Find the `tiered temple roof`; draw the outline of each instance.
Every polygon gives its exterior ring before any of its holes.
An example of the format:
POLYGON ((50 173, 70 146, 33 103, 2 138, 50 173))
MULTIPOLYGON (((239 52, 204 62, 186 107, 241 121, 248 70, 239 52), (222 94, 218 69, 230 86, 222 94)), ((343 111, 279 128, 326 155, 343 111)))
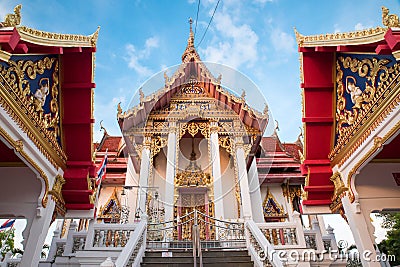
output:
POLYGON ((98 143, 94 143, 95 153, 95 163, 98 169, 99 168, 104 157, 107 152, 108 161, 106 169, 106 174, 104 179, 102 182, 103 185, 125 185, 125 180, 127 168, 127 162, 128 158, 124 157, 124 152, 125 144, 124 139, 120 136, 110 136, 105 130, 102 140, 98 143))
POLYGON ((269 137, 263 137, 260 144, 262 150, 260 154, 256 159, 259 179, 261 184, 281 183, 288 182, 291 184, 303 184, 305 177, 301 174, 300 167, 300 154, 302 151, 302 144, 299 140, 294 143, 281 143, 278 136, 275 134, 269 137))

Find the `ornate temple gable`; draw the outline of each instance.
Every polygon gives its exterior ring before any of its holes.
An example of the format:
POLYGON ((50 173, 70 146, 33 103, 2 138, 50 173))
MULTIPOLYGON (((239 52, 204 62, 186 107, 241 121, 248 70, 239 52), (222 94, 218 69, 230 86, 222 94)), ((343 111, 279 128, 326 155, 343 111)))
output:
MULTIPOLYGON (((0 106, 27 136, 28 142, 32 141, 39 151, 55 169, 63 169, 65 182, 62 188, 62 195, 65 201, 65 208, 72 210, 90 210, 94 204, 90 202, 92 191, 88 177, 95 177, 95 166, 93 160, 92 128, 93 120, 94 56, 99 30, 88 36, 52 33, 36 30, 21 25, 21 5, 18 5, 11 14, 7 14, 0 26, 0 106), (79 94, 79 105, 76 105, 76 98, 79 94)), ((47 184, 46 193, 49 189, 47 184)))
POLYGON ((8 63, 0 62, 0 86, 3 88, 0 91, 0 106, 4 108, 8 113, 28 135, 38 148, 54 166, 65 166, 66 162, 66 156, 62 148, 60 130, 60 101, 59 97, 60 93, 59 82, 59 62, 58 57, 52 56, 12 56, 8 63))
POLYGON ((121 214, 121 207, 120 203, 118 199, 117 189, 115 187, 114 190, 112 194, 109 198, 104 206, 101 206, 98 214, 97 217, 98 220, 104 220, 104 222, 119 222, 119 221, 121 214))
POLYGON ((352 154, 379 124, 394 108, 400 101, 399 95, 400 67, 393 56, 353 54, 337 54, 336 67, 336 113, 335 117, 336 123, 334 146, 329 156, 333 162, 341 164, 352 154), (336 157, 341 160, 335 160, 336 157))
MULTIPOLYGON (((386 28, 381 27, 348 33, 340 33, 312 36, 303 36, 296 31, 296 35, 300 53, 300 71, 303 102, 303 123, 305 139, 301 170, 303 174, 307 174, 306 183, 304 188, 306 197, 303 201, 303 206, 323 206, 327 208, 337 205, 337 197, 333 199, 331 195, 335 194, 335 187, 331 179, 333 167, 341 168, 348 159, 353 156, 355 151, 366 143, 373 132, 383 125, 400 103, 399 84, 400 80, 400 69, 398 63, 400 59, 400 32, 398 15, 389 14, 389 9, 382 7, 382 23, 386 28)), ((352 192, 350 187, 350 199, 352 199, 352 192)))
POLYGON ((282 206, 278 203, 273 195, 270 191, 268 187, 267 189, 267 193, 264 200, 263 205, 263 211, 264 217, 267 222, 275 221, 279 222, 280 221, 284 221, 287 216, 282 206))

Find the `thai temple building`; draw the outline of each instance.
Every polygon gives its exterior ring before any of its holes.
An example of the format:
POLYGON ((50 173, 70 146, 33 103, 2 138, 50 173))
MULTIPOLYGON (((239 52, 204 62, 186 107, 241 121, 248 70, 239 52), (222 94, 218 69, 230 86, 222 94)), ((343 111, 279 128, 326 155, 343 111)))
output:
MULTIPOLYGON (((400 68, 397 61, 400 56, 400 27, 398 17, 383 9, 383 27, 349 33, 305 37, 296 31, 300 57, 303 104, 303 129, 295 143, 285 143, 280 140, 278 122, 274 122, 266 104, 262 111, 249 104, 250 88, 241 88, 242 95, 235 93, 239 88, 227 88, 224 75, 214 73, 201 59, 195 48, 191 21, 188 41, 182 55, 181 63, 170 75, 165 71, 163 84, 146 95, 140 87, 137 103, 123 111, 119 104, 115 111, 121 135, 112 137, 102 125, 103 136, 99 143, 93 143, 93 128, 94 62, 99 28, 90 36, 50 33, 20 26, 21 8, 19 4, 12 14, 7 15, 0 27, 0 178, 14 177, 0 188, 0 218, 25 218, 28 222, 23 234, 24 252, 22 257, 12 257, 8 252, 2 259, 0 266, 238 266, 346 266, 348 260, 339 251, 333 229, 323 221, 322 214, 340 213, 350 227, 359 251, 369 250, 375 256, 380 253, 374 247, 374 230, 369 217, 371 212, 400 209, 399 123, 400 119, 400 68), (46 260, 40 257, 45 238, 51 223, 57 224, 46 260), (77 106, 75 100, 78 96, 81 103, 77 106)), ((379 262, 362 260, 363 266, 382 266, 379 262)))

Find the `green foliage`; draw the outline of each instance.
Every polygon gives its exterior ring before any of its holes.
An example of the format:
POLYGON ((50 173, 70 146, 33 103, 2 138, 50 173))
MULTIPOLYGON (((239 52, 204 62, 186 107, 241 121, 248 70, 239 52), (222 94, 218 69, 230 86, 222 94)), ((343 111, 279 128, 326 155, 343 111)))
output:
POLYGON ((383 218, 382 228, 388 229, 386 239, 381 242, 378 246, 379 250, 387 255, 391 255, 395 256, 395 260, 389 262, 393 266, 400 265, 400 213, 383 213, 377 216, 383 218))
POLYGON ((0 232, 1 249, 1 253, 2 259, 8 251, 13 251, 14 249, 14 243, 15 229, 13 228, 1 231, 0 232))

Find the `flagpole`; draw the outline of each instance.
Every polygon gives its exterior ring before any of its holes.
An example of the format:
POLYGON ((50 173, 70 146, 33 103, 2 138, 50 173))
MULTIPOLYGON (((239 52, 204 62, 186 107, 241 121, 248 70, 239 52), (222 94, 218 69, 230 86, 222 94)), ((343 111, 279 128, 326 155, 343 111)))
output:
MULTIPOLYGON (((97 188, 95 200, 94 205, 94 216, 93 216, 95 220, 97 217, 97 204, 99 196, 101 186, 103 178, 102 176, 100 179, 100 181, 97 188)), ((108 147, 106 150, 105 156, 106 158, 108 151, 108 147)), ((97 176, 96 181, 98 178, 97 176)), ((105 175, 104 173, 103 175, 105 175)))

